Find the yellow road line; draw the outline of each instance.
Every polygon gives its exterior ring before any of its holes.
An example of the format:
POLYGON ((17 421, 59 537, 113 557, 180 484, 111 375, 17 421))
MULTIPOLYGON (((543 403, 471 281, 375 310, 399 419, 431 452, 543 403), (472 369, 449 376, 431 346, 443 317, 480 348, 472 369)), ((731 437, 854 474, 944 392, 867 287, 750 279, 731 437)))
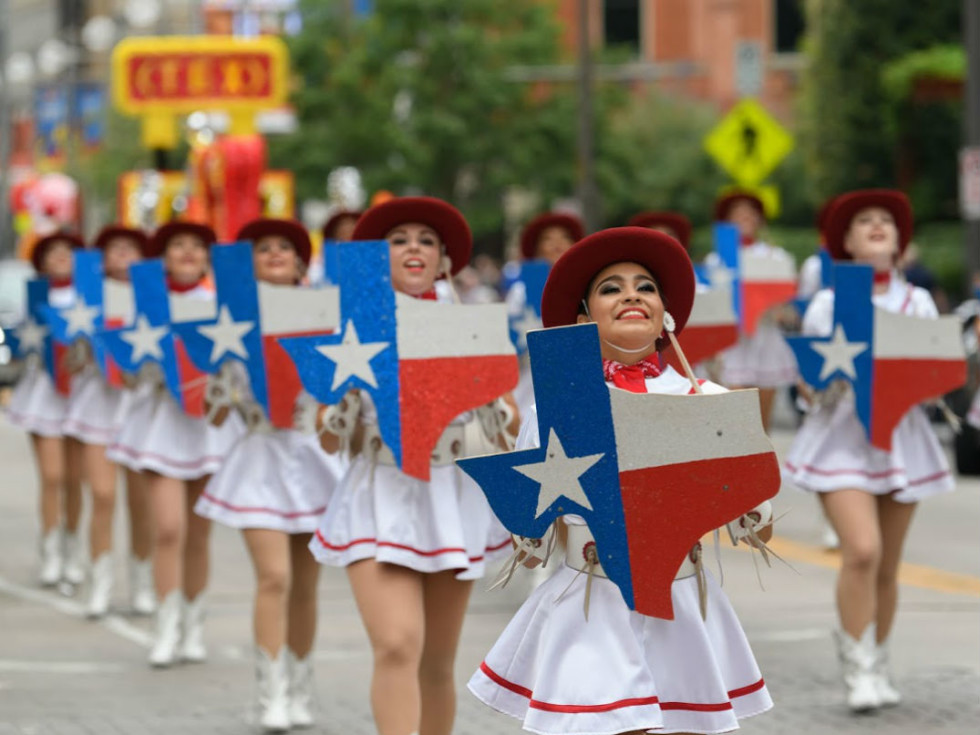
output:
MULTIPOLYGON (((899 570, 899 582, 904 585, 946 593, 980 597, 980 578, 970 575, 951 572, 923 565, 902 563, 899 570)), ((797 561, 832 569, 840 568, 840 554, 835 551, 830 551, 782 537, 774 536, 768 545, 779 555, 789 561, 797 561)), ((743 545, 739 545, 740 550, 750 551, 743 545)))

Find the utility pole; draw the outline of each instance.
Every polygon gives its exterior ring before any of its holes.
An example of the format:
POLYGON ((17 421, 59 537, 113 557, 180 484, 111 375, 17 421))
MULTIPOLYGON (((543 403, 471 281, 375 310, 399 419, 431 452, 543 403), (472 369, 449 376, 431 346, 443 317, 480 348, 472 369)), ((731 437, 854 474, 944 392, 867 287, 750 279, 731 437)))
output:
POLYGON ((578 0, 579 30, 578 67, 579 105, 578 152, 579 174, 579 197, 582 207, 582 214, 587 233, 594 231, 599 224, 598 195, 595 178, 594 104, 593 99, 593 79, 594 73, 591 44, 589 0, 578 0))
MULTIPOLYGON (((967 56, 967 70, 965 90, 965 137, 964 146, 968 152, 971 148, 974 156, 980 155, 980 2, 976 0, 963 0, 964 45, 967 56)), ((965 247, 965 259, 968 280, 972 283, 972 279, 980 273, 980 216, 975 212, 964 211, 966 236, 965 247)))

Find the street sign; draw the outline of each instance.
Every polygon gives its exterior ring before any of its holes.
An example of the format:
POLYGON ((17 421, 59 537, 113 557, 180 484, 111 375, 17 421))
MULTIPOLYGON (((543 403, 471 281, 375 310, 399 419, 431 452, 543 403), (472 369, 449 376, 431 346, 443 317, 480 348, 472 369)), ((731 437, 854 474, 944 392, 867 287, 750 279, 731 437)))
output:
POLYGON ((735 87, 739 97, 755 97, 761 93, 763 80, 763 50, 761 41, 741 40, 736 45, 735 74, 735 87))
POLYGON ((960 168, 959 191, 961 212, 963 219, 973 221, 980 220, 980 147, 967 147, 961 149, 959 158, 960 168))
POLYGON ((738 183, 744 186, 755 186, 763 182, 794 147, 794 138, 754 99, 744 99, 735 105, 726 117, 710 131, 704 141, 704 148, 724 170, 738 183))

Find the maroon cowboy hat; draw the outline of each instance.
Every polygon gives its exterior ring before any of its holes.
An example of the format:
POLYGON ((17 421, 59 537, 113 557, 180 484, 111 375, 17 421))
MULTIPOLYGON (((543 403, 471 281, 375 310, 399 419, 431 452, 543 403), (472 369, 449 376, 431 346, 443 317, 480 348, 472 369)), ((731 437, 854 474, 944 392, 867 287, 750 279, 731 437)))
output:
POLYGON ((311 259, 312 249, 309 234, 303 225, 296 221, 292 220, 269 218, 259 218, 246 223, 239 231, 235 240, 254 242, 265 236, 271 235, 283 237, 292 244, 297 254, 307 267, 311 259))
POLYGON ((212 228, 206 224, 187 221, 173 221, 160 226, 149 239, 145 254, 148 259, 161 256, 172 238, 178 235, 187 233, 201 238, 208 248, 216 242, 216 236, 212 228))
POLYGON ((724 221, 728 218, 730 209, 736 202, 744 200, 750 203, 759 213, 762 218, 766 220, 765 206, 761 199, 755 194, 748 191, 740 190, 736 190, 725 194, 716 200, 714 210, 714 217, 715 221, 724 221))
POLYGON ((645 228, 666 227, 676 233, 676 238, 687 251, 689 249, 692 230, 692 225, 689 219, 684 215, 676 212, 664 211, 646 211, 633 216, 628 222, 628 226, 645 227, 645 228))
POLYGON ((565 213, 546 213, 538 216, 527 223, 521 233, 520 244, 523 259, 532 259, 536 257, 538 241, 542 233, 549 227, 559 227, 565 230, 574 242, 581 240, 585 235, 584 226, 580 218, 574 215, 565 213))
POLYGON ((145 255, 149 240, 145 232, 139 229, 133 228, 118 224, 113 224, 105 227, 99 232, 94 241, 94 246, 103 251, 111 241, 116 238, 127 238, 135 241, 141 253, 145 255))
POLYGON ((657 280, 665 307, 675 319, 675 335, 682 331, 689 317, 693 305, 695 290, 695 278, 692 263, 687 253, 677 240, 662 232, 640 227, 624 227, 603 230, 580 240, 560 257, 551 270, 544 288, 542 300, 542 321, 545 328, 575 324, 588 288, 596 276, 603 268, 618 262, 633 262, 645 267, 657 280))
POLYGON ((445 251, 451 262, 451 275, 455 275, 468 264, 472 247, 472 234, 464 217, 457 209, 445 201, 431 197, 398 197, 372 207, 360 217, 353 234, 353 240, 385 240, 389 232, 399 225, 407 223, 419 223, 429 226, 438 233, 445 247, 445 251))
POLYGON ((827 248, 835 260, 852 260, 852 256, 844 248, 846 236, 855 215, 862 210, 871 207, 880 207, 890 212, 894 219, 898 232, 899 255, 905 250, 912 237, 913 225, 913 216, 909 200, 905 194, 897 190, 885 189, 864 189, 846 193, 835 198, 827 216, 825 230, 827 248))
POLYGON ((363 212, 358 210, 349 210, 343 209, 336 212, 326 221, 321 230, 322 235, 325 240, 334 239, 334 233, 337 227, 344 218, 353 218, 357 220, 362 216, 363 212))
POLYGON ((81 237, 76 233, 68 231, 57 231, 41 238, 37 241, 32 249, 30 257, 31 261, 36 272, 42 273, 42 261, 47 249, 57 242, 65 242, 70 245, 72 249, 85 249, 85 244, 81 237))

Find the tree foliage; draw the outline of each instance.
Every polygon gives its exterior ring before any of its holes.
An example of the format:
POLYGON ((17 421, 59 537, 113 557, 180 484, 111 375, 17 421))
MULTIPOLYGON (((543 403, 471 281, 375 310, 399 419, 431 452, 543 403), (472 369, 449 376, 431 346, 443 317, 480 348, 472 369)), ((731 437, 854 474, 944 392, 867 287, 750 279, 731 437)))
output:
POLYGON ((272 162, 295 170, 300 197, 323 197, 327 172, 340 165, 357 166, 369 190, 387 189, 399 193, 420 192, 452 200, 463 209, 477 233, 500 229, 502 192, 510 185, 568 195, 574 182, 574 106, 561 88, 539 89, 510 79, 512 66, 554 64, 559 57, 558 32, 548 3, 514 0, 377 0, 372 16, 352 19, 344 10, 345 4, 310 0, 303 5, 304 30, 291 41, 292 62, 298 81, 293 97, 300 123, 298 134, 271 143, 272 162))
MULTIPOLYGON (((925 3, 908 0, 807 0, 808 31, 804 49, 809 60, 802 93, 801 136, 811 197, 815 203, 844 190, 875 186, 895 186, 898 181, 899 144, 937 136, 936 124, 943 126, 943 155, 955 166, 955 147, 947 151, 950 121, 929 113, 896 120, 908 110, 897 109, 890 101, 882 75, 882 65, 914 51, 961 40, 961 0, 933 0, 925 3)), ((931 159, 940 154, 932 147, 921 159, 931 159)), ((938 175, 936 171, 922 172, 922 178, 938 175)))

